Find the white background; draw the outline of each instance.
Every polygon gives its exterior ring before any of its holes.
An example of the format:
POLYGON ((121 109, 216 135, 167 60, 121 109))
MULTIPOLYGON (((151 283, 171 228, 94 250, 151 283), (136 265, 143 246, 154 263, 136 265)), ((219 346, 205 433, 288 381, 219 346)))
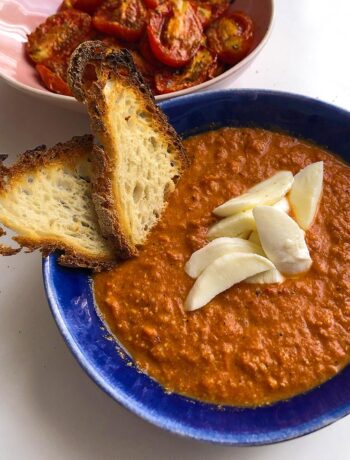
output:
MULTIPOLYGON (((150 425, 120 407, 101 391, 82 371, 71 355, 60 336, 49 311, 42 285, 40 255, 36 253, 0 259, 0 460, 7 460, 59 460, 159 459, 224 460, 293 460, 297 459, 344 460, 350 458, 349 434, 350 430, 350 416, 327 428, 303 438, 278 445, 254 448, 218 447, 176 437, 150 425)), ((270 41, 248 70, 237 80, 225 85, 233 87, 267 88, 291 91, 319 98, 350 110, 350 63, 349 56, 350 34, 350 3, 345 0, 276 0, 276 22, 270 41)), ((38 100, 22 94, 0 82, 0 153, 9 153, 14 160, 16 154, 43 143, 50 145, 88 131, 88 124, 84 115, 57 109, 38 100)))

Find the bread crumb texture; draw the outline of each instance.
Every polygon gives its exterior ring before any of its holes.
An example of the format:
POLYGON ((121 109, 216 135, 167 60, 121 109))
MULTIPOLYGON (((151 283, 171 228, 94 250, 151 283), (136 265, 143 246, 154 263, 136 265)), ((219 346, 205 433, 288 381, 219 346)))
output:
POLYGON ((104 95, 107 101, 114 101, 116 110, 107 110, 108 124, 114 128, 110 132, 112 147, 117 154, 117 166, 114 170, 113 185, 113 193, 119 197, 121 207, 129 220, 130 232, 133 236, 133 244, 143 244, 149 230, 157 221, 165 205, 167 195, 175 189, 175 182, 179 176, 179 166, 176 160, 178 154, 175 147, 164 135, 159 136, 159 130, 151 113, 144 104, 140 103, 140 98, 133 88, 115 80, 107 82, 104 88, 104 95))
POLYGON ((42 168, 32 168, 7 179, 0 195, 0 219, 3 224, 15 231, 23 237, 34 240, 59 241, 68 247, 71 247, 78 251, 83 251, 93 257, 110 256, 110 247, 101 234, 94 208, 92 204, 90 179, 91 169, 91 159, 87 157, 80 158, 78 162, 71 162, 67 164, 56 162, 51 163, 42 168))

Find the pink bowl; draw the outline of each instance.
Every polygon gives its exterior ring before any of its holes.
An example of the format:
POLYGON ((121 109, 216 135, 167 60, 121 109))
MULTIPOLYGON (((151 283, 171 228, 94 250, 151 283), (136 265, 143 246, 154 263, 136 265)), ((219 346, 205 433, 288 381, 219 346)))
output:
MULTIPOLYGON (((26 59, 24 51, 24 44, 27 39, 27 34, 57 10, 61 0, 32 1, 28 0, 3 0, 0 4, 0 76, 13 86, 25 92, 61 106, 81 111, 83 106, 72 97, 55 94, 50 92, 42 85, 35 69, 26 59)), ((241 72, 261 50, 266 43, 270 34, 273 20, 274 12, 273 0, 236 0, 233 6, 234 10, 242 10, 251 16, 255 25, 255 36, 253 48, 250 54, 239 63, 217 77, 203 83, 187 89, 164 95, 156 96, 156 100, 162 100, 181 95, 192 93, 205 88, 216 85, 225 79, 237 77, 241 72)))

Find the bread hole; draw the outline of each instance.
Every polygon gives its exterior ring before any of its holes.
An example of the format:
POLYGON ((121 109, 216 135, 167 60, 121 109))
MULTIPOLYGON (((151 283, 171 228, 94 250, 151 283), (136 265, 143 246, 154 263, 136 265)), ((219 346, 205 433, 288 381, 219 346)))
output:
POLYGON ((150 114, 149 113, 145 111, 140 111, 142 112, 138 112, 138 117, 139 117, 145 120, 149 120, 150 116, 150 114))
POLYGON ((90 183, 90 178, 85 176, 86 177, 80 176, 79 177, 79 178, 87 183, 90 183))
POLYGON ((67 204, 67 203, 61 200, 60 199, 60 204, 66 209, 70 209, 70 208, 67 204))
POLYGON ((156 148, 157 146, 157 142, 155 137, 152 137, 149 139, 151 144, 152 144, 153 148, 156 148))
POLYGON ((78 166, 76 171, 79 178, 89 183, 90 181, 90 166, 87 164, 86 164, 83 163, 78 166))
POLYGON ((142 196, 143 191, 143 187, 140 183, 136 183, 135 187, 134 185, 133 195, 133 199, 134 203, 138 203, 140 200, 142 196))
POLYGON ((64 189, 62 190, 69 192, 71 191, 71 185, 70 181, 62 179, 57 182, 58 189, 59 188, 60 190, 64 189))
POLYGON ((31 176, 29 176, 27 180, 28 183, 33 183, 34 182, 34 178, 31 176))
POLYGON ((98 79, 95 67, 91 64, 87 64, 85 67, 83 76, 82 81, 84 81, 84 85, 86 89, 89 89, 94 82, 98 79))

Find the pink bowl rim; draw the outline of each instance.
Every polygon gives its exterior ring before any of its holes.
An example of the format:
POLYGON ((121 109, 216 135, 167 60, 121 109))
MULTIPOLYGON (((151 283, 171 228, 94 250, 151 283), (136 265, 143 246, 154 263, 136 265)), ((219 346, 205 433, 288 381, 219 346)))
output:
MULTIPOLYGON (((265 34, 254 50, 247 55, 244 59, 215 78, 189 88, 162 95, 155 95, 155 101, 163 101, 171 98, 189 94, 199 91, 226 79, 232 74, 238 71, 249 63, 264 47, 270 37, 275 19, 275 0, 270 0, 271 14, 267 29, 265 34)), ((57 94, 50 91, 44 88, 42 89, 35 88, 17 81, 16 79, 3 73, 0 68, 0 77, 12 86, 22 91, 30 94, 31 93, 54 102, 55 100, 68 105, 75 104, 80 104, 74 97, 57 94)))

